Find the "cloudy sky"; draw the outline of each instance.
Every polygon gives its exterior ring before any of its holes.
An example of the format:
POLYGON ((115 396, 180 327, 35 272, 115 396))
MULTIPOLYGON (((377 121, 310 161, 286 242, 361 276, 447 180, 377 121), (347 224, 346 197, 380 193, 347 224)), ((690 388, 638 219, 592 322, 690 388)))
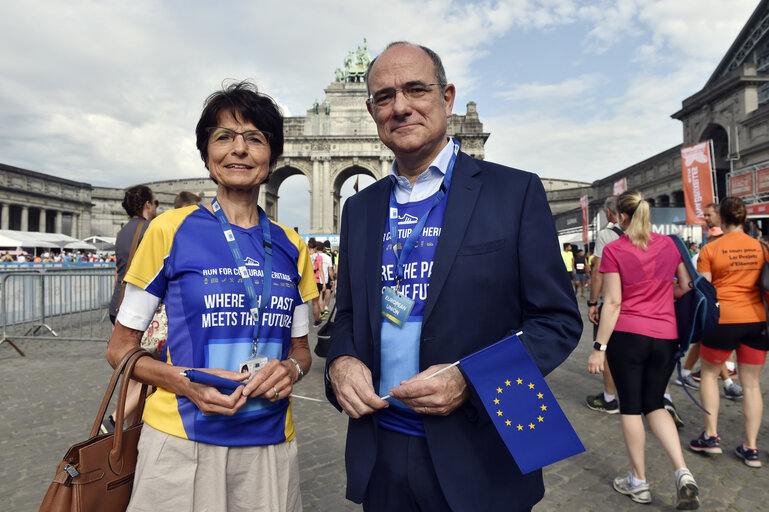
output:
MULTIPOLYGON (((537 172, 542 177, 593 181, 681 143, 683 127, 669 116, 680 108, 682 100, 700 90, 757 5, 757 0, 509 0, 498 1, 404 0, 372 1, 313 0, 204 2, 195 0, 65 1, 38 0, 34 2, 4 2, 0 12, 0 162, 99 186, 123 187, 142 182, 207 175, 195 147, 193 132, 204 99, 227 78, 251 78, 282 105, 287 115, 303 115, 334 78, 334 69, 366 38, 374 56, 391 40, 412 40, 434 48, 443 58, 449 80, 457 85, 456 113, 464 114, 467 101, 475 101, 486 132, 492 133, 486 145, 486 159, 537 172)), ((309 223, 309 183, 299 175, 286 181, 280 190, 280 222, 306 230, 309 223)), ((353 181, 347 181, 342 195, 350 194, 353 181)))

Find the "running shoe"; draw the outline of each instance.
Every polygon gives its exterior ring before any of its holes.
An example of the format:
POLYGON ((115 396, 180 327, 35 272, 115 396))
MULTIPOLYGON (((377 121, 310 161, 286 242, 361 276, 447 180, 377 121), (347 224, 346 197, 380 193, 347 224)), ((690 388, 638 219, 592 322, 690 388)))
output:
POLYGON ((684 385, 690 389, 694 389, 695 390, 699 389, 699 383, 692 378, 691 374, 682 377, 677 377, 675 381, 676 384, 683 387, 684 385))
POLYGON ((725 398, 733 400, 738 400, 743 398, 743 391, 741 386, 737 383, 733 383, 730 387, 724 389, 724 394, 725 398))
POLYGON ((313 322, 313 326, 316 327, 320 326, 322 324, 321 320, 320 320, 313 322))
POLYGON ((677 429, 683 428, 685 424, 680 417, 675 406, 671 400, 664 398, 664 408, 669 412, 673 419, 677 429))
POLYGON ((689 447, 692 451, 699 453, 712 454, 722 454, 722 449, 720 446, 720 437, 716 436, 707 437, 704 430, 699 437, 690 442, 689 447))
POLYGON ((677 478, 676 483, 677 494, 676 505, 676 510, 693 510, 698 509, 700 504, 698 495, 699 491, 698 487, 691 473, 688 469, 683 469, 677 478))
POLYGON ((618 402, 616 398, 609 402, 605 402, 604 393, 600 392, 599 394, 586 396, 586 403, 587 407, 593 410, 600 411, 610 414, 615 414, 619 413, 618 402))
POLYGON ((756 468, 760 468, 762 464, 759 455, 758 449, 753 449, 745 448, 744 443, 735 448, 735 453, 738 457, 742 459, 745 464, 750 467, 756 468))
POLYGON ((630 473, 625 477, 616 477, 613 482, 613 486, 616 491, 631 498, 635 502, 645 504, 650 503, 652 499, 648 482, 645 482, 634 487, 631 482, 631 475, 630 473))

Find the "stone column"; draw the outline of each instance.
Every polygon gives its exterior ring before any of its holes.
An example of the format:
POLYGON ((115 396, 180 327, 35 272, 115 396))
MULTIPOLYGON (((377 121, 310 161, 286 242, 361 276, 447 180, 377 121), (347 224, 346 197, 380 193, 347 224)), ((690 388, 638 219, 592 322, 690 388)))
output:
POLYGON ((9 219, 10 211, 8 203, 3 203, 0 212, 0 228, 4 230, 9 230, 9 219))
POLYGON ((39 211, 39 224, 38 231, 41 232, 45 232, 46 230, 46 211, 44 208, 40 208, 39 211))
POLYGON ((382 157, 380 160, 380 176, 376 179, 380 179, 388 175, 390 171, 391 165, 391 161, 386 157, 382 157))
POLYGON ((271 215, 266 199, 266 186, 260 186, 260 188, 257 201, 258 205, 262 207, 269 216, 271 215))
POLYGON ((62 214, 61 210, 56 212, 55 221, 55 232, 57 233, 61 233, 62 229, 62 214))
POLYGON ((20 231, 25 231, 23 232, 29 231, 29 206, 22 206, 21 215, 21 222, 20 231))
POLYGON ((310 206, 311 217, 310 222, 310 233, 320 233, 321 229, 321 206, 322 202, 321 191, 321 173, 319 160, 313 157, 312 162, 312 172, 310 206))
POLYGON ((330 157, 325 157, 323 160, 322 183, 322 201, 321 205, 322 209, 322 218, 323 220, 321 229, 323 233, 330 234, 335 232, 333 224, 333 194, 330 173, 330 157))
POLYGON ((72 216, 71 231, 70 235, 74 238, 79 238, 79 225, 80 215, 76 213, 73 213, 72 216))

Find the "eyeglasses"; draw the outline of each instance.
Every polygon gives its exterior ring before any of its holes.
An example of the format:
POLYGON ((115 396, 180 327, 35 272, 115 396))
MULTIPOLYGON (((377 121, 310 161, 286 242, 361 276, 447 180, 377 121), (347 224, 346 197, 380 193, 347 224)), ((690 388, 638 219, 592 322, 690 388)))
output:
POLYGON ((205 129, 209 135, 209 143, 216 146, 227 147, 234 143, 238 135, 242 136, 245 143, 251 148, 266 147, 273 136, 271 132, 256 130, 250 130, 242 132, 238 132, 226 128, 218 127, 209 127, 205 129))
POLYGON ((398 90, 403 94, 404 99, 409 100, 418 100, 422 99, 430 92, 432 87, 441 84, 435 83, 427 84, 420 82, 411 82, 399 88, 388 88, 380 90, 370 95, 367 100, 370 104, 378 108, 382 108, 390 106, 394 101, 398 90))

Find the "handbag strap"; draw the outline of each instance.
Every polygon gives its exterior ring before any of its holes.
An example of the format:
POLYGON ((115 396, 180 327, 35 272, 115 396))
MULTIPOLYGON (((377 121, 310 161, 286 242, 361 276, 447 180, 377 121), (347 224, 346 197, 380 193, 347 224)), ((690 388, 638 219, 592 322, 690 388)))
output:
MULTIPOLYGON (((142 237, 144 225, 145 225, 147 221, 146 219, 142 219, 138 224, 133 237, 132 242, 126 266, 126 273, 130 267, 131 263, 140 240, 142 237)), ((124 278, 121 284, 121 290, 117 306, 118 311, 124 297, 126 285, 124 278)))
MULTIPOLYGON (((128 389, 128 385, 132 378, 134 369, 139 359, 143 357, 151 357, 150 353, 142 349, 137 352, 135 350, 128 360, 124 369, 117 406, 115 422, 116 427, 113 437, 113 445, 110 451, 108 462, 110 467, 115 474, 121 474, 123 470, 124 459, 123 456, 123 441, 124 433, 123 426, 128 389)), ((143 411, 148 387, 146 384, 142 384, 135 417, 139 424, 143 411)))
POLYGON ((674 242, 682 258, 684 264, 689 274, 692 283, 689 287, 693 287, 694 282, 700 277, 700 275, 694 266, 685 244, 681 238, 677 235, 672 234, 668 236, 674 241, 674 242))
MULTIPOLYGON (((120 376, 124 373, 125 368, 131 358, 141 352, 147 352, 142 349, 137 347, 127 353, 117 365, 109 382, 90 433, 89 438, 95 437, 99 433, 99 429, 103 420, 120 376)), ((119 410, 118 412, 122 417, 123 413, 119 410)), ((116 424, 117 425, 117 417, 116 424)))

